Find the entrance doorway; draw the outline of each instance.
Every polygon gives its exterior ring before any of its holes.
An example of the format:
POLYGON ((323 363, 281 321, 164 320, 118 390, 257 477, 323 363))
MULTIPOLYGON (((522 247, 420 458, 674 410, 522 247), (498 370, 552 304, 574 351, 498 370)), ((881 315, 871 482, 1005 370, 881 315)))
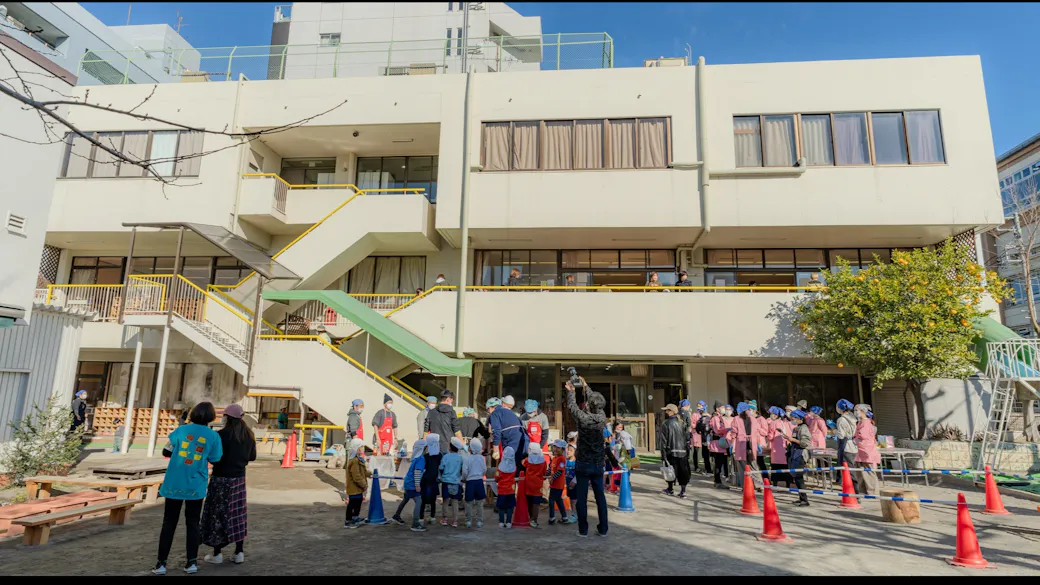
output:
POLYGON ((627 432, 632 435, 635 449, 645 450, 648 446, 646 407, 646 384, 640 384, 617 382, 589 382, 590 387, 603 395, 606 401, 605 411, 609 422, 617 421, 623 423, 627 432))

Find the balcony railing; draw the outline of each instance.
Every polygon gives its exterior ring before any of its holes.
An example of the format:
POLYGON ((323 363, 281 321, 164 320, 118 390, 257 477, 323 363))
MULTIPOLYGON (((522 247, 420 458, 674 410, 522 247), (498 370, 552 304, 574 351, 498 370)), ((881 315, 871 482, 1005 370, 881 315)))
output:
POLYGON ((34 298, 35 302, 72 309, 80 309, 95 313, 97 321, 111 322, 118 320, 119 306, 122 299, 122 285, 67 284, 65 285, 50 285, 42 289, 37 289, 34 298))

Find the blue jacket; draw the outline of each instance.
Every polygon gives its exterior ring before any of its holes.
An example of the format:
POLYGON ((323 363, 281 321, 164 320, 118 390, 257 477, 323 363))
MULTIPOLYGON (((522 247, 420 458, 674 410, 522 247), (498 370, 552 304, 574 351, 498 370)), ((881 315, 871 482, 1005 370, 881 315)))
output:
POLYGON ((412 460, 404 479, 404 489, 407 491, 420 491, 422 474, 425 470, 426 461, 424 455, 412 460))
POLYGON ((442 458, 439 468, 439 482, 445 484, 460 484, 463 461, 462 457, 458 452, 445 454, 442 458))
POLYGON ((491 414, 488 418, 488 425, 493 429, 492 446, 502 444, 503 448, 512 446, 517 455, 525 455, 527 439, 520 419, 514 412, 500 405, 491 414))
POLYGON ((169 437, 167 448, 172 452, 165 477, 158 494, 169 499, 196 500, 205 498, 208 484, 208 463, 214 463, 220 460, 223 454, 221 440, 218 434, 209 427, 195 424, 186 424, 177 428, 169 437))

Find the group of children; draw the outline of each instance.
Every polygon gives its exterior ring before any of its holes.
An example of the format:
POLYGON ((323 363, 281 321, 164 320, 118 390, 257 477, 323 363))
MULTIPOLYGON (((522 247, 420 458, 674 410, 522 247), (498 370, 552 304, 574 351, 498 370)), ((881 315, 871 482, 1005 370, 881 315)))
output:
MULTIPOLYGON (((474 437, 467 444, 457 437, 450 439, 448 453, 442 453, 440 435, 431 433, 414 443, 411 460, 403 481, 404 497, 390 520, 400 526, 405 523, 401 515, 408 503, 413 502, 412 532, 425 532, 425 525, 435 522, 437 496, 441 498, 441 526, 449 526, 447 511, 451 510, 451 526, 457 529, 460 504, 465 502, 465 528, 482 527, 484 523, 484 503, 492 494, 500 528, 512 528, 513 516, 519 498, 525 498, 531 527, 537 527, 545 486, 548 482, 549 525, 557 523, 556 512, 560 514, 559 524, 576 523, 576 516, 568 511, 563 498, 565 492, 570 500, 576 485, 575 470, 576 438, 568 442, 557 440, 551 443, 551 457, 547 458, 538 443, 529 443, 527 453, 518 466, 513 447, 507 447, 499 453, 498 466, 490 469, 481 438, 474 437), (430 517, 425 515, 428 506, 430 517)), ((371 472, 367 468, 363 441, 354 438, 350 443, 346 468, 346 489, 348 502, 344 528, 357 528, 366 522, 360 516, 361 504, 371 472)))

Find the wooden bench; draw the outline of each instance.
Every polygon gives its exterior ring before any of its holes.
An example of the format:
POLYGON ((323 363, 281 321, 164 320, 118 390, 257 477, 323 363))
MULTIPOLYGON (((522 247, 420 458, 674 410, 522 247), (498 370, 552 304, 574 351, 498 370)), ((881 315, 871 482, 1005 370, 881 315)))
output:
POLYGON ((32 516, 14 520, 13 524, 24 527, 23 544, 27 546, 40 546, 48 543, 51 526, 61 520, 104 511, 109 511, 109 525, 123 525, 129 517, 133 506, 141 502, 136 499, 119 499, 115 501, 51 513, 32 516))
POLYGON ((143 494, 146 502, 151 504, 157 501, 159 487, 164 480, 165 474, 130 480, 117 480, 92 477, 36 476, 25 479, 27 497, 31 500, 41 497, 49 497, 52 485, 56 483, 71 485, 79 485, 93 487, 107 487, 116 489, 117 499, 141 499, 143 494))

